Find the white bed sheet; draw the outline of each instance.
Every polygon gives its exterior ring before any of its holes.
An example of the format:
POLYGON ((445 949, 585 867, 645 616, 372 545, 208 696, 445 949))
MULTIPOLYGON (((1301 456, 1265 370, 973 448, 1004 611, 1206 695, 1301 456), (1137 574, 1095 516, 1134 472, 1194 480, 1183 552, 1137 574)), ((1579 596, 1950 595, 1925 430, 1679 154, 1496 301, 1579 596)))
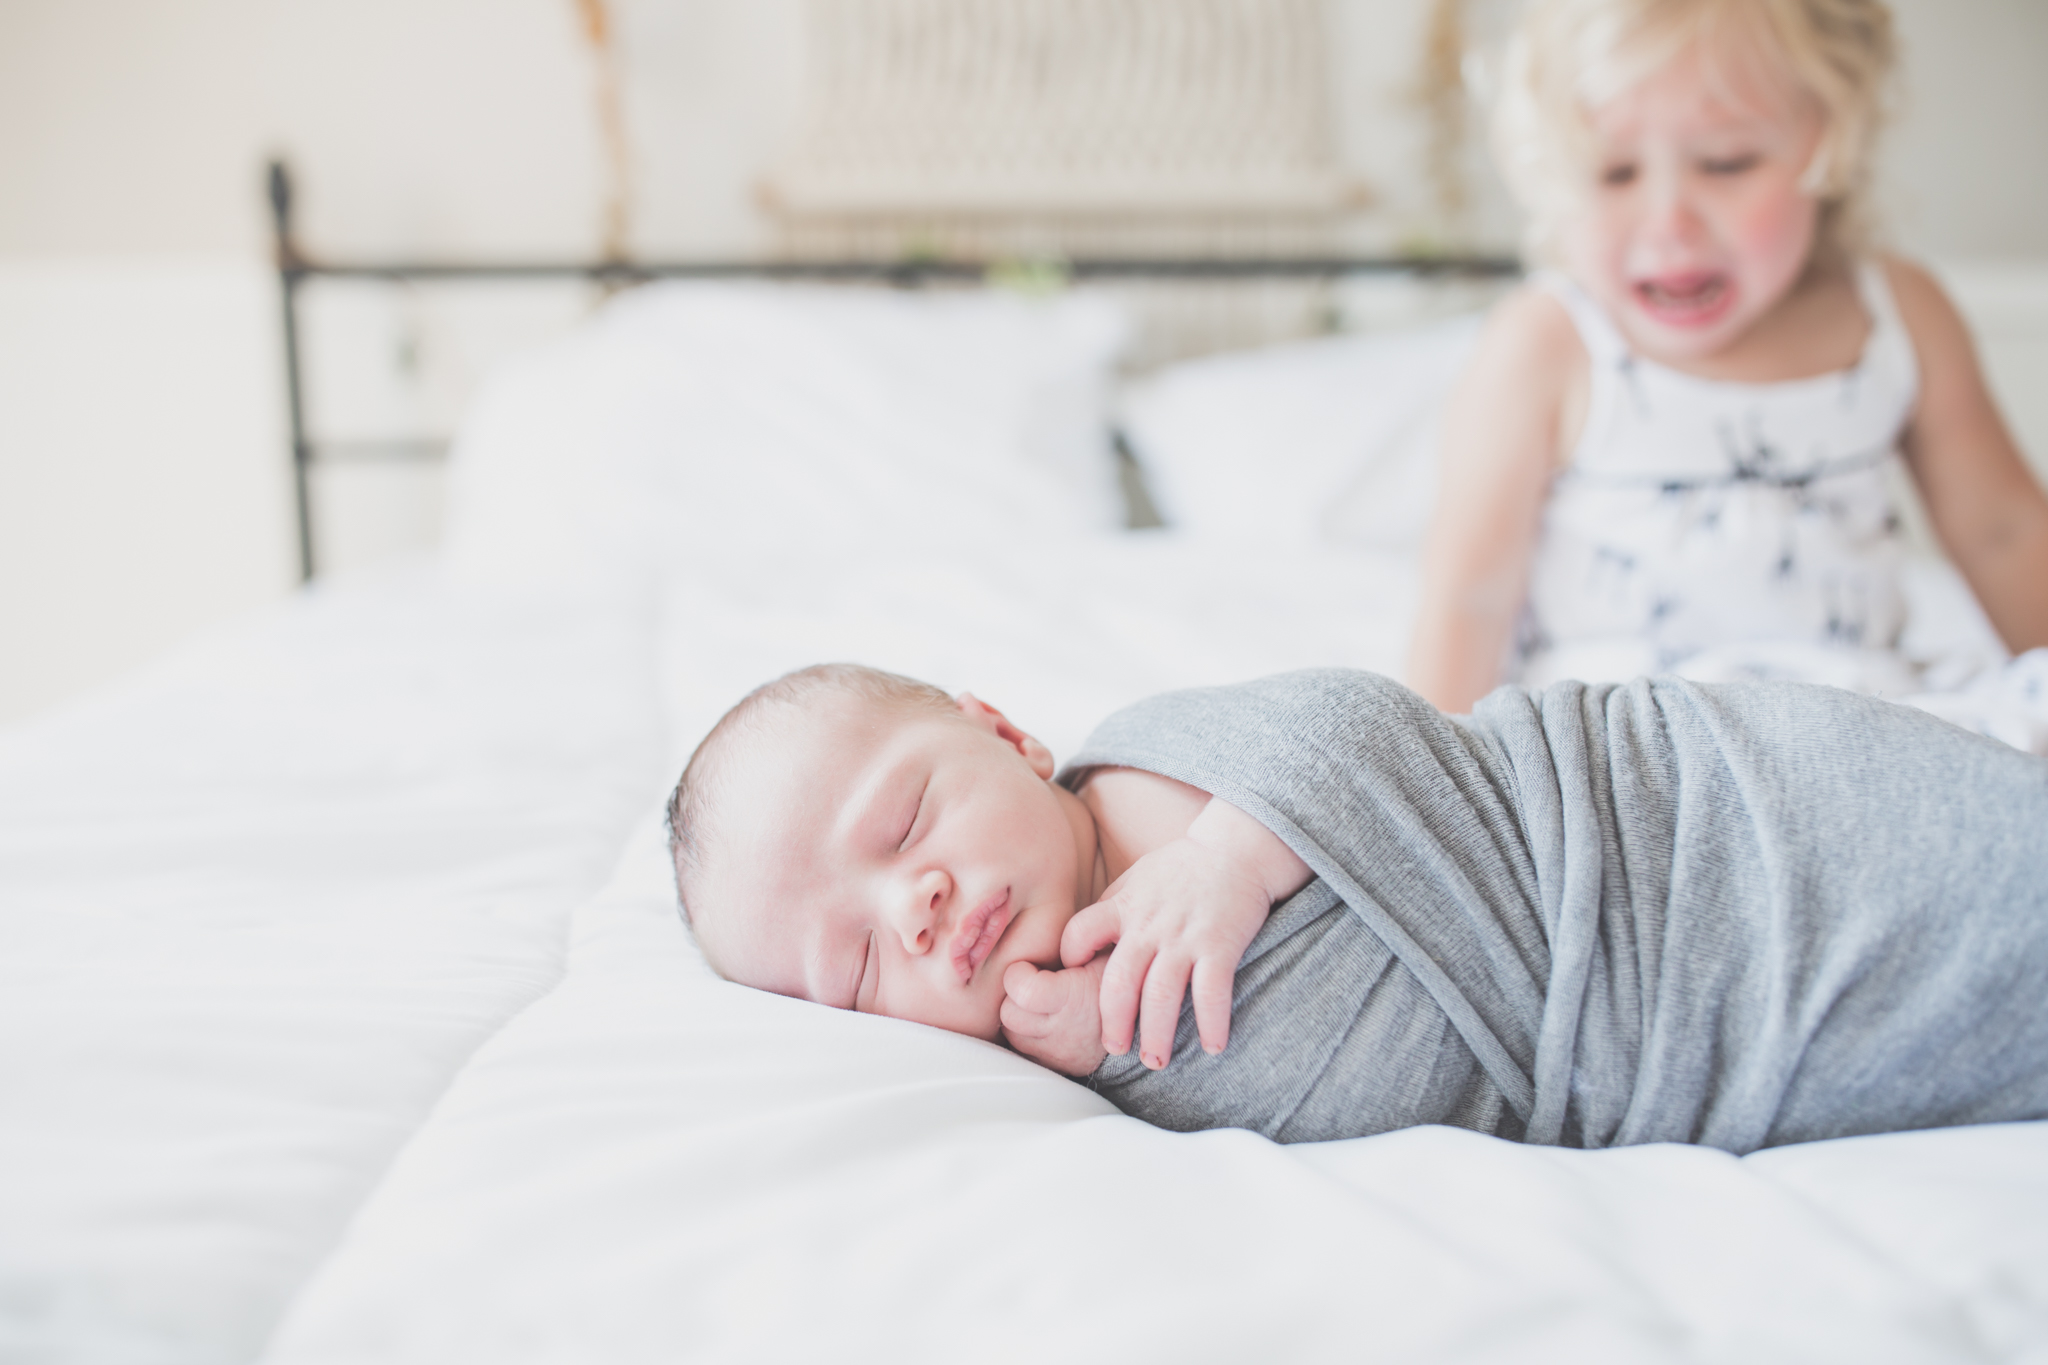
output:
POLYGON ((288 609, 197 644, 140 678, 0 738, 0 1359, 9 1362, 237 1362, 252 1359, 282 1310, 456 1072, 501 1023, 559 979, 569 911, 605 878, 631 821, 656 788, 659 743, 644 630, 634 612, 446 593, 414 575, 304 598, 288 609))

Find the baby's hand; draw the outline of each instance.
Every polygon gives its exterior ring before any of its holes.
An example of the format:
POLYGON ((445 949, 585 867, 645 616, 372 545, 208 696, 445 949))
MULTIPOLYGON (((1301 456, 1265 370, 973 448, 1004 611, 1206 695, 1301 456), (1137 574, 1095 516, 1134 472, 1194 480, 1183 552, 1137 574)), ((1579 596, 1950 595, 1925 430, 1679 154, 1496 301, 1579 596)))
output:
POLYGON ((1239 962, 1275 903, 1307 884, 1311 870, 1276 836, 1228 802, 1213 798, 1183 837, 1140 857, 1106 891, 1102 899, 1072 918, 1062 934, 1062 958, 1068 965, 1089 962, 1103 948, 1115 942, 1100 988, 1101 1047, 1120 1056, 1129 1050, 1136 1024, 1143 1064, 1157 1070, 1169 1062, 1184 995, 1191 995, 1203 1048, 1214 1055, 1227 1046, 1234 975, 1239 962))
POLYGON ((1102 1046, 1098 997, 1105 961, 1099 960, 1060 971, 1045 971, 1026 961, 1013 961, 1005 971, 1003 981, 1007 996, 999 1012, 1004 1032, 1014 1049, 1047 1067, 1075 1077, 1090 1075, 1107 1056, 1102 1046))

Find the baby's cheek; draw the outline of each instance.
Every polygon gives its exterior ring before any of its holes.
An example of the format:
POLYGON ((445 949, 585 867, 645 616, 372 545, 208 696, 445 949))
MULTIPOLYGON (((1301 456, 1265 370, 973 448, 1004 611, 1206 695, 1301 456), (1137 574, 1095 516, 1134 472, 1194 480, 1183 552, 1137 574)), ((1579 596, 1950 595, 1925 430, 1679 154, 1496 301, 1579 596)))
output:
POLYGON ((1060 943, 1066 925, 1077 911, 1071 903, 1045 904, 1035 907, 1016 923, 1003 945, 1006 969, 1009 962, 1026 961, 1045 969, 1057 969, 1060 964, 1060 943))
POLYGON ((989 1041, 999 1041, 1001 1034, 1001 1009, 1005 998, 999 986, 992 994, 981 990, 975 991, 965 1007, 947 1011, 944 1018, 925 1020, 954 1032, 989 1041))

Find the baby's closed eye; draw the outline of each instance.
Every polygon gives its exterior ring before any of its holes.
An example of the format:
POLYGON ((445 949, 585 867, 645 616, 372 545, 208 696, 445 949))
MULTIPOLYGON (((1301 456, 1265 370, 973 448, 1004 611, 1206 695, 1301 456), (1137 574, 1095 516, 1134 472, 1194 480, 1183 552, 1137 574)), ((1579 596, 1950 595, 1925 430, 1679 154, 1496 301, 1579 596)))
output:
POLYGON ((875 1006, 879 985, 880 955, 875 933, 871 930, 865 938, 861 968, 852 1002, 848 1008, 858 1012, 876 1013, 875 1006))
POLYGON ((905 851, 909 846, 918 821, 923 811, 928 788, 928 783, 921 787, 916 798, 911 804, 908 816, 903 823, 897 849, 899 853, 905 851))

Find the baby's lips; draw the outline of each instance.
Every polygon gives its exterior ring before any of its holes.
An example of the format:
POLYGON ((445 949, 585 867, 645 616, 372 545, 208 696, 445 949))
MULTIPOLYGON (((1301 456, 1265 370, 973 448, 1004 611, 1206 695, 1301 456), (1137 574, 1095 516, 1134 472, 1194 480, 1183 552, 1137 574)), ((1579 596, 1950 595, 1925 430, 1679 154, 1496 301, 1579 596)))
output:
POLYGON ((970 984, 975 974, 994 951, 996 945, 1012 920, 1009 889, 1005 888, 981 904, 954 930, 950 950, 951 958, 963 984, 970 984))

